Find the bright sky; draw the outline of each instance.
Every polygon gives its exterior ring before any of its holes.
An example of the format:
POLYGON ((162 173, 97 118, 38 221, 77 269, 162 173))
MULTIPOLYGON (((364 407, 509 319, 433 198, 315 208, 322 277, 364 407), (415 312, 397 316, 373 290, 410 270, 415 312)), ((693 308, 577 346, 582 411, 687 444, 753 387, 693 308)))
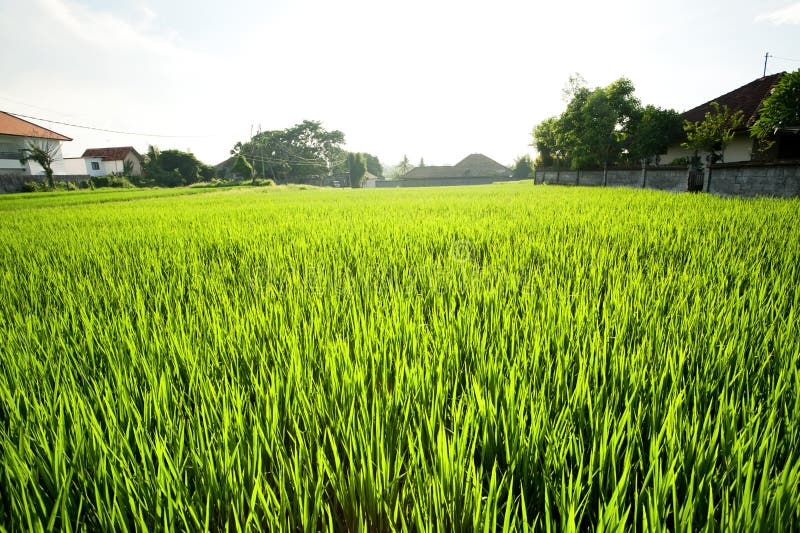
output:
POLYGON ((0 110, 58 121, 150 135, 118 135, 33 120, 75 139, 64 147, 65 156, 78 156, 88 147, 131 145, 143 153, 149 144, 192 151, 202 160, 213 165, 225 159, 235 142, 249 138, 250 131, 286 128, 305 119, 320 120, 326 128, 344 131, 348 149, 373 153, 386 165, 396 164, 405 153, 415 164, 423 156, 427 164, 452 164, 477 151, 508 165, 524 153, 532 153, 530 132, 536 123, 563 110, 561 91, 571 73, 581 73, 590 86, 606 85, 621 76, 630 77, 642 102, 684 111, 761 76, 766 52, 778 57, 769 61, 767 73, 800 69, 800 3, 783 0, 678 0, 540 1, 527 0, 339 0, 231 0, 211 3, 187 0, 0 0, 0 110))

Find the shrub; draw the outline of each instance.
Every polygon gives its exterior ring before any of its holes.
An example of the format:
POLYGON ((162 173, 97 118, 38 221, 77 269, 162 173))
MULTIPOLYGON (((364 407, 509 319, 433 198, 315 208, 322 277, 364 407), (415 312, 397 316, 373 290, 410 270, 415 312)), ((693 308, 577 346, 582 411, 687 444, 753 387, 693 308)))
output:
POLYGON ((94 188, 133 188, 136 186, 126 178, 117 176, 96 176, 89 179, 89 181, 94 188))

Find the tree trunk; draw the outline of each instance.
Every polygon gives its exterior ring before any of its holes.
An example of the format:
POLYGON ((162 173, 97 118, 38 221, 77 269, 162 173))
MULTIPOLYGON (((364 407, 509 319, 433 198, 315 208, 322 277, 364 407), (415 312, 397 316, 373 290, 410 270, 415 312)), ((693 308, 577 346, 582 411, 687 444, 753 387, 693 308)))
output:
POLYGON ((608 161, 606 160, 604 161, 603 170, 603 187, 607 186, 607 179, 608 165, 608 161))

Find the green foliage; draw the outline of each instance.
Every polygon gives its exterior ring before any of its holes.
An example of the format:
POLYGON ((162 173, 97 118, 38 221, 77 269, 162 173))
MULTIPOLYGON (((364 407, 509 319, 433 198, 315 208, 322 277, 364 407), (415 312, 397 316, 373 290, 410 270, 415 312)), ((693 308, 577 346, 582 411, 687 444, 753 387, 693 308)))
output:
POLYGON ((362 153, 365 160, 368 172, 378 177, 383 176, 383 167, 378 157, 368 153, 362 153))
POLYGON ((775 86, 773 92, 764 101, 759 110, 758 118, 750 129, 751 135, 760 141, 763 148, 768 148, 773 143, 772 138, 780 128, 800 126, 800 70, 784 74, 775 86))
POLYGON ((662 109, 648 104, 643 110, 633 126, 631 134, 631 142, 628 148, 632 159, 642 161, 644 165, 653 161, 659 163, 659 155, 666 153, 669 145, 681 138, 683 131, 683 119, 677 111, 670 109, 662 109))
POLYGON ((124 177, 111 175, 112 176, 92 176, 89 180, 93 188, 104 188, 108 187, 113 188, 132 188, 136 186, 128 179, 124 177))
POLYGON ((619 160, 624 148, 624 142, 630 134, 631 127, 639 112, 639 101, 633 96, 634 88, 629 79, 621 78, 604 88, 596 88, 592 90, 584 88, 578 89, 561 118, 564 123, 564 129, 573 167, 578 168, 598 166, 607 166, 619 160))
POLYGON ((515 160, 513 171, 513 177, 522 179, 523 178, 527 178, 533 176, 534 168, 533 162, 529 155, 523 155, 515 160))
MULTIPOLYGON (((574 168, 606 167, 630 158, 629 149, 644 113, 638 100, 634 95, 634 86, 628 78, 621 78, 605 87, 587 88, 580 76, 572 76, 563 93, 567 104, 565 111, 558 117, 551 117, 537 125, 533 132, 533 143, 539 154, 537 161, 546 166, 568 165, 574 168)), ((653 150, 652 144, 660 145, 660 141, 653 132, 636 150, 653 150)), ((664 118, 669 113, 650 106, 649 117, 664 118)), ((672 134, 671 129, 664 134, 672 134)))
POLYGON ((367 168, 365 159, 362 154, 350 152, 347 156, 348 171, 350 176, 350 183, 352 188, 360 188, 362 184, 367 168))
POLYGON ((734 137, 736 129, 743 123, 744 118, 742 110, 732 114, 727 106, 720 106, 716 101, 710 104, 712 110, 706 113, 704 120, 693 123, 687 121, 684 126, 687 138, 686 142, 682 143, 682 146, 695 152, 707 152, 711 163, 723 160, 725 147, 734 137))
POLYGON ((157 147, 150 145, 143 166, 143 177, 137 180, 137 185, 144 186, 154 185, 162 187, 173 187, 193 184, 203 180, 207 180, 213 177, 213 168, 199 161, 193 154, 173 149, 160 151, 157 147))
POLYGON ((345 162, 345 152, 342 147, 344 143, 344 134, 338 130, 328 131, 323 128, 320 122, 307 120, 290 128, 258 133, 245 143, 237 142, 231 151, 231 155, 242 155, 250 162, 260 177, 269 177, 278 183, 306 177, 327 175, 330 171, 345 162))
POLYGON ((568 145, 566 141, 566 133, 563 128, 564 124, 558 117, 551 117, 543 121, 534 128, 533 133, 533 145, 539 154, 537 160, 541 165, 546 167, 554 165, 569 164, 569 154, 568 145))
POLYGON ((0 529, 12 531, 561 531, 786 531, 800 517, 800 417, 798 355, 800 213, 794 200, 735 200, 620 189, 545 188, 516 183, 492 186, 354 192, 321 188, 118 190, 0 196, 0 308, 0 529))
POLYGON ((242 154, 235 157, 233 166, 231 168, 231 173, 239 177, 240 179, 247 180, 253 179, 255 175, 254 170, 252 166, 249 162, 242 154))
POLYGON ((133 161, 127 159, 123 161, 123 166, 122 175, 127 178, 129 178, 133 176, 134 166, 133 161))

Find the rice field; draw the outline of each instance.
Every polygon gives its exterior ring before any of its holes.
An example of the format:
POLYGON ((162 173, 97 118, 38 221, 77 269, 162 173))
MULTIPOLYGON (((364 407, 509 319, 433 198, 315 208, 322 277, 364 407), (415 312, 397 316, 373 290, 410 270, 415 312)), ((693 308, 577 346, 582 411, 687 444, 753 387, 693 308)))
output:
POLYGON ((352 190, 277 188, 191 191, 191 195, 150 190, 0 197, 0 531, 148 531, 619 531, 776 531, 800 529, 800 204, 799 200, 741 200, 640 190, 563 188, 518 183, 461 188, 352 190))

